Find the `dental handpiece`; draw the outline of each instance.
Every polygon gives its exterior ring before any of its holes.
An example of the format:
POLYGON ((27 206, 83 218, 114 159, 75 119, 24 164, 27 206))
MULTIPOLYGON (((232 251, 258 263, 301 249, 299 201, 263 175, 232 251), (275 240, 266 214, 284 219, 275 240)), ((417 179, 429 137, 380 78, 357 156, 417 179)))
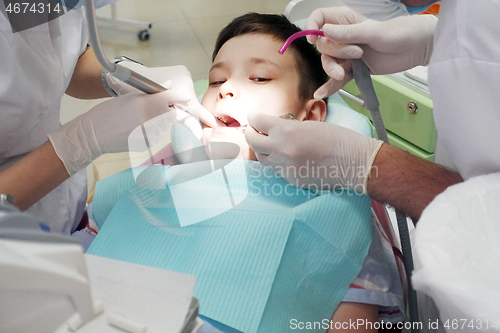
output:
MULTIPOLYGON (((99 62, 109 73, 121 81, 147 94, 153 94, 165 91, 166 88, 142 75, 118 64, 112 63, 105 56, 100 43, 98 33, 95 10, 94 4, 94 0, 84 0, 86 15, 89 27, 89 37, 90 43, 99 62)), ((153 159, 152 154, 143 123, 141 126, 147 145, 151 160, 153 159)), ((179 105, 174 105, 174 108, 178 110, 180 109, 185 112, 192 115, 194 113, 179 105)), ((199 128, 194 129, 190 128, 193 133, 198 132, 202 133, 202 129, 200 124, 199 128)), ((198 114, 197 120, 202 121, 198 114)), ((203 135, 201 134, 202 141, 204 141, 203 135)))

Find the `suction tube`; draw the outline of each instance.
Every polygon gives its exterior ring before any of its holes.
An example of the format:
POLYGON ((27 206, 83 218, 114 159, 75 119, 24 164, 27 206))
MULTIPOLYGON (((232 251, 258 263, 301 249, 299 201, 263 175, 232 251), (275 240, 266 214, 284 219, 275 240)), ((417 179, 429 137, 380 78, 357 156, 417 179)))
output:
MULTIPOLYGON (((377 138, 385 143, 389 144, 387 133, 385 127, 379 108, 379 104, 368 69, 365 64, 360 58, 353 60, 353 73, 354 79, 364 101, 366 107, 370 113, 376 132, 377 138)), ((408 289, 409 315, 410 321, 413 323, 419 322, 417 295, 412 286, 411 279, 411 274, 414 268, 412 252, 406 214, 400 210, 396 210, 396 215, 400 236, 404 265, 406 273, 408 289)), ((411 333, 417 333, 420 331, 416 325, 412 325, 411 333)))

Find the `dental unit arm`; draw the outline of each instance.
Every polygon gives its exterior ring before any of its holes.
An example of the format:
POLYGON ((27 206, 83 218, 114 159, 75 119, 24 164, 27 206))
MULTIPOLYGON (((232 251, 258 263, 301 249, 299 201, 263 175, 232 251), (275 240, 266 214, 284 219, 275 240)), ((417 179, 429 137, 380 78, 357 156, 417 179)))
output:
POLYGON ((152 94, 167 90, 164 87, 153 81, 125 67, 110 62, 105 56, 98 39, 96 17, 94 4, 94 0, 84 0, 86 14, 89 26, 89 37, 90 43, 95 53, 97 58, 103 67, 112 75, 118 79, 145 93, 152 94))

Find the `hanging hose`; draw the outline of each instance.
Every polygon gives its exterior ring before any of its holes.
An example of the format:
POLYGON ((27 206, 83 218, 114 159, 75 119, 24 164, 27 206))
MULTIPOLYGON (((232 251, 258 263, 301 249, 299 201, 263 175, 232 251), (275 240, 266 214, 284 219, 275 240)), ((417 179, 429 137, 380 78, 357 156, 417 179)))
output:
MULTIPOLYGON (((369 111, 377 134, 377 138, 387 144, 389 144, 387 133, 385 127, 379 108, 379 104, 368 69, 361 59, 355 59, 353 62, 353 73, 354 79, 363 99, 365 107, 369 111)), ((417 333, 420 331, 415 323, 419 323, 417 295, 412 286, 411 279, 411 274, 414 269, 411 245, 406 215, 403 211, 396 210, 396 215, 402 249, 403 259, 407 279, 408 293, 409 318, 412 325, 411 333, 417 333)))
POLYGON ((411 272, 414 270, 412 251, 410 240, 409 230, 408 228, 406 214, 400 210, 396 210, 396 216, 399 230, 400 234, 401 244, 403 256, 403 262, 406 273, 408 290, 409 316, 412 325, 411 333, 420 331, 415 328, 419 325, 413 324, 419 321, 418 307, 418 303, 416 291, 413 289, 411 279, 411 272))

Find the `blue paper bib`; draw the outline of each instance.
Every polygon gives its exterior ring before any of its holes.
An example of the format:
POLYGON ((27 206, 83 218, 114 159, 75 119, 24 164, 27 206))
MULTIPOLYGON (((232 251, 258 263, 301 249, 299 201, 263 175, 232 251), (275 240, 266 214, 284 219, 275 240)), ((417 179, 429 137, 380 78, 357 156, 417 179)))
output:
MULTIPOLYGON (((216 168, 212 173, 200 172, 200 164, 196 163, 165 168, 162 176, 166 189, 157 189, 146 181, 136 185, 132 170, 127 170, 98 182, 94 199, 94 216, 106 221, 87 253, 190 274, 197 276, 195 295, 200 301, 200 313, 245 333, 262 332, 283 332, 291 330, 291 321, 328 323, 332 315, 351 283, 360 271, 370 245, 372 232, 369 197, 350 191, 332 192, 319 196, 309 191, 296 188, 257 162, 234 160, 216 168), (182 221, 195 222, 181 228, 182 221)), ((148 167, 141 175, 151 172, 158 176, 158 169, 148 167)), ((145 177, 157 185, 159 178, 145 177)), ((324 326, 313 331, 325 332, 324 326)))

